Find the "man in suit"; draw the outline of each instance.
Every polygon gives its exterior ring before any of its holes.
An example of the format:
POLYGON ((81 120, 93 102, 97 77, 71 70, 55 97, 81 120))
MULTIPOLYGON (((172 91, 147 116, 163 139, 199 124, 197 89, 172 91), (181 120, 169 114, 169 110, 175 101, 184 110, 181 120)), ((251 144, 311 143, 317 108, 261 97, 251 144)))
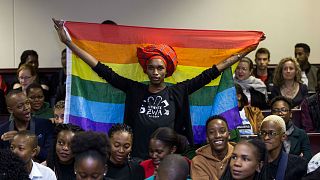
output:
POLYGON ((30 130, 30 131, 35 133, 38 138, 39 148, 40 146, 40 151, 36 158, 40 163, 45 160, 47 156, 47 151, 50 146, 52 142, 53 134, 53 124, 49 120, 45 119, 33 118, 31 114, 31 107, 30 102, 27 97, 24 93, 18 90, 12 90, 7 94, 6 99, 7 106, 8 110, 11 114, 9 120, 0 127, 0 133, 1 137, 0 144, 0 148, 9 148, 10 146, 9 141, 16 135, 18 131, 26 130, 30 130))
POLYGON ((282 96, 274 97, 271 101, 271 112, 273 115, 277 115, 281 117, 282 117, 285 122, 286 126, 286 130, 285 134, 287 135, 287 139, 284 142, 284 148, 287 153, 293 154, 304 157, 308 162, 312 157, 311 147, 309 139, 305 131, 299 128, 293 124, 291 120, 292 116, 291 107, 292 107, 290 99, 287 98, 282 96))

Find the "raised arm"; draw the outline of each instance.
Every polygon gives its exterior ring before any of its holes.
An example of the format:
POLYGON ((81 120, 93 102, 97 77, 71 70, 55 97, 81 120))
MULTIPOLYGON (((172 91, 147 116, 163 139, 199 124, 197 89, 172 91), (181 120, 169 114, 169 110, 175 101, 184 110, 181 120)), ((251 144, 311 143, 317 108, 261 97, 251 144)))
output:
POLYGON ((79 57, 91 67, 95 67, 99 61, 96 59, 91 55, 79 47, 68 38, 65 31, 63 27, 64 21, 60 20, 57 20, 53 18, 52 19, 54 23, 54 26, 59 36, 61 42, 63 43, 69 48, 79 57))
POLYGON ((221 72, 225 69, 231 66, 249 53, 255 49, 256 49, 257 45, 253 45, 255 46, 251 46, 245 49, 237 54, 234 55, 223 61, 216 65, 217 69, 218 69, 220 73, 221 72))

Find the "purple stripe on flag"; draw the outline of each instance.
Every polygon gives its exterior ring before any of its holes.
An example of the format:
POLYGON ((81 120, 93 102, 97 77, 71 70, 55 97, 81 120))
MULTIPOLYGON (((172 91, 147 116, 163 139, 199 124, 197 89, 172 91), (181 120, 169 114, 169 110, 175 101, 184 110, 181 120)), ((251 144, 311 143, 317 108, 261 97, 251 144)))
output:
POLYGON ((225 117, 226 121, 227 120, 229 128, 229 130, 233 130, 234 129, 239 125, 242 123, 241 120, 241 118, 239 112, 238 107, 235 107, 231 109, 220 114, 221 116, 225 117))
POLYGON ((89 119, 81 117, 75 116, 70 115, 69 118, 69 122, 73 124, 77 125, 81 127, 85 130, 90 130, 95 131, 102 132, 106 134, 107 134, 112 125, 114 125, 114 123, 105 123, 95 122, 89 119))
MULTIPOLYGON (((234 129, 239 125, 241 124, 241 119, 239 114, 238 107, 235 107, 231 109, 220 114, 222 116, 226 118, 228 122, 229 130, 233 130, 234 129)), ((194 138, 195 145, 196 144, 201 144, 205 143, 206 137, 206 130, 205 123, 202 127, 202 125, 193 126, 194 138)))

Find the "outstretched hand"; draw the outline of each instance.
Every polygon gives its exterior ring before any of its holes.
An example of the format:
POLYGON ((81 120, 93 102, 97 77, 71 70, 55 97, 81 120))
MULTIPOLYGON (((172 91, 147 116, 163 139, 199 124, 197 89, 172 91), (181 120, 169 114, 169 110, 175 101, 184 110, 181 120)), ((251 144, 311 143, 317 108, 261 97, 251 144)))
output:
POLYGON ((63 27, 64 27, 63 24, 64 26, 64 21, 62 20, 57 20, 53 18, 52 19, 54 23, 54 26, 59 36, 61 43, 62 41, 65 45, 68 41, 70 41, 63 27))

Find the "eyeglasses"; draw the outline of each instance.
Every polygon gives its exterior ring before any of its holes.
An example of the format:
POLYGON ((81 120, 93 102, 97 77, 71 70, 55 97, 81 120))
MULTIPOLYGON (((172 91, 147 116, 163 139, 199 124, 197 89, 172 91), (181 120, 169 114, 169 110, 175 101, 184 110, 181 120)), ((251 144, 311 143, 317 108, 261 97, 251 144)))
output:
POLYGON ((266 137, 268 134, 269 138, 273 138, 278 135, 283 134, 283 132, 269 131, 270 132, 266 131, 261 131, 257 134, 261 137, 266 137))
POLYGON ((280 112, 284 113, 288 113, 290 110, 291 109, 283 108, 278 109, 280 108, 275 108, 271 110, 273 114, 274 113, 280 113, 280 112))
POLYGON ((25 76, 21 77, 18 77, 19 80, 28 80, 32 77, 30 76, 25 76))

